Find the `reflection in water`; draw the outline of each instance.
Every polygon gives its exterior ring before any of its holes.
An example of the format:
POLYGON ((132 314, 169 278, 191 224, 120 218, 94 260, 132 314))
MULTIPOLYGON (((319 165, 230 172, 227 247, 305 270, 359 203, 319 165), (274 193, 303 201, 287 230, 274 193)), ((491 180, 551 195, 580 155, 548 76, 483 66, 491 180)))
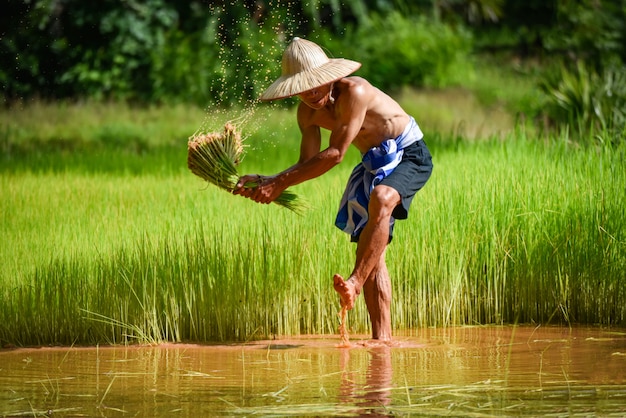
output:
POLYGON ((358 406, 364 408, 360 412, 369 416, 382 416, 386 406, 391 403, 391 392, 393 371, 392 362, 391 347, 382 344, 366 349, 369 356, 368 366, 365 372, 365 383, 360 383, 363 370, 357 368, 351 370, 350 359, 350 349, 341 349, 341 370, 340 403, 354 403, 358 406))
POLYGON ((591 328, 467 327, 419 330, 417 336, 397 338, 394 346, 358 344, 349 349, 336 349, 337 339, 304 337, 281 341, 219 346, 177 345, 89 348, 73 348, 0 350, 0 416, 174 416, 178 417, 271 415, 276 416, 340 416, 445 415, 539 416, 543 415, 626 416, 626 331, 591 328))
POLYGON ((364 396, 365 401, 364 405, 371 406, 389 405, 391 398, 391 387, 393 371, 391 357, 391 347, 381 346, 382 347, 372 348, 369 350, 371 356, 366 375, 366 392, 364 396))

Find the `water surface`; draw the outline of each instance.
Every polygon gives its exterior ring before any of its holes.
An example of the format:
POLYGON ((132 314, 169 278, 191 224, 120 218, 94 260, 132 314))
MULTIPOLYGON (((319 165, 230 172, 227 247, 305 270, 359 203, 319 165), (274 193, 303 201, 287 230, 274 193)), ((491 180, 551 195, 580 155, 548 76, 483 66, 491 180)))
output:
POLYGON ((230 345, 171 344, 155 346, 47 348, 0 350, 0 416, 156 416, 171 417, 226 416, 442 416, 573 416, 626 416, 626 330, 590 328, 518 327, 464 327, 416 331, 412 336, 396 337, 393 347, 372 344, 363 336, 351 336, 352 348, 338 348, 339 336, 312 336, 230 345))

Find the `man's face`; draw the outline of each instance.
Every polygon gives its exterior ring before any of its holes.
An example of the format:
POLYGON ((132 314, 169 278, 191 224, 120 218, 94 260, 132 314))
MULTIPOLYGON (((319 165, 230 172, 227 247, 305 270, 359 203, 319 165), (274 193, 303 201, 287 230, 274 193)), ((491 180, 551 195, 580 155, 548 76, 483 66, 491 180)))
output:
POLYGON ((299 94, 298 96, 300 100, 313 109, 320 109, 326 105, 329 102, 331 90, 331 84, 327 84, 322 86, 309 90, 299 94))

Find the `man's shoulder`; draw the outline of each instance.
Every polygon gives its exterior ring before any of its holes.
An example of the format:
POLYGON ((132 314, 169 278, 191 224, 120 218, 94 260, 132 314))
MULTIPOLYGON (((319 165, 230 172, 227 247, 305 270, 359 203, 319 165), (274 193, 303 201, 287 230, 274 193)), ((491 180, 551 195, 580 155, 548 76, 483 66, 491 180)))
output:
POLYGON ((343 87, 349 88, 360 87, 371 87, 371 84, 365 79, 359 76, 348 76, 338 80, 339 85, 343 87))
POLYGON ((374 88, 366 79, 356 76, 352 76, 341 79, 336 97, 338 103, 344 102, 355 103, 366 103, 370 104, 374 102, 379 93, 378 89, 374 88))

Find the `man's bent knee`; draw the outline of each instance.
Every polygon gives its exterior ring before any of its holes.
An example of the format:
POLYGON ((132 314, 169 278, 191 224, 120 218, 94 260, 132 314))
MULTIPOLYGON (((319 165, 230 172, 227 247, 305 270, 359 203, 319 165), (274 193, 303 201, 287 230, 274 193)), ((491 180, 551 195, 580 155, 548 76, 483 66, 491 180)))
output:
POLYGON ((391 214, 397 205, 401 204, 401 197, 397 190, 391 187, 383 185, 378 185, 372 190, 370 197, 370 215, 377 213, 381 216, 391 216, 391 214))

